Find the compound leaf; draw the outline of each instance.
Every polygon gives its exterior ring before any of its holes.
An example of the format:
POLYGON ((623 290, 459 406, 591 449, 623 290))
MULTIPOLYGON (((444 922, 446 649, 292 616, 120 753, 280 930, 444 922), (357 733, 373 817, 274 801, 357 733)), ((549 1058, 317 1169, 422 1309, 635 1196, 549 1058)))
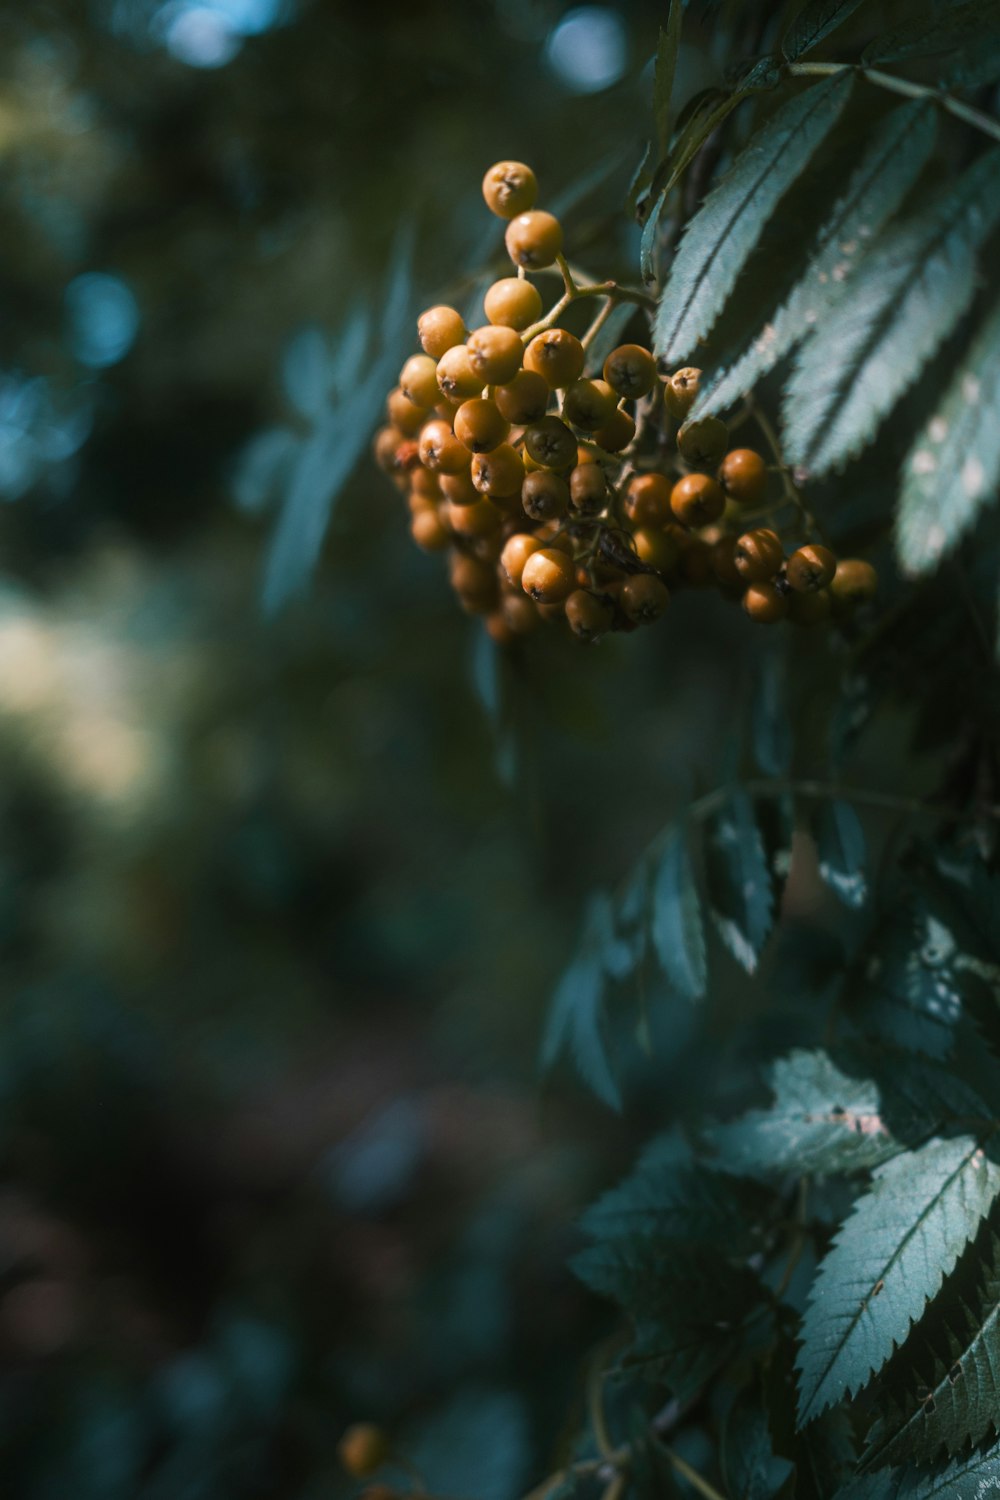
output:
POLYGON ((995 499, 1000 469, 1000 302, 996 303, 955 374, 940 405, 914 443, 904 465, 902 487, 896 521, 896 548, 902 569, 914 575, 929 571, 972 525, 984 504, 995 499))
POLYGON ((830 301, 813 336, 801 349, 784 395, 786 457, 818 475, 840 466, 866 444, 885 415, 914 380, 968 307, 974 292, 975 251, 1000 216, 1000 196, 995 190, 1000 151, 991 149, 970 166, 951 190, 942 190, 924 210, 882 238, 844 289, 830 301))
POLYGON ((1000 1189, 1000 1168, 987 1157, 976 1138, 968 1135, 950 1139, 934 1139, 919 1149, 897 1156, 876 1169, 871 1189, 858 1201, 819 1268, 804 1319, 797 1366, 800 1374, 799 1423, 803 1426, 831 1404, 864 1388, 923 1313, 925 1302, 935 1296, 1000 1189))
POLYGON ((728 409, 747 393, 817 324, 823 311, 914 184, 930 154, 936 134, 936 109, 925 101, 912 101, 895 108, 880 124, 869 147, 819 235, 810 264, 780 309, 736 362, 699 399, 691 416, 728 409))
POLYGON ((788 100, 753 137, 686 227, 659 302, 654 331, 655 354, 672 364, 682 363, 713 325, 774 208, 836 122, 846 102, 851 85, 851 74, 847 72, 831 77, 788 100))
POLYGON ((651 934, 657 957, 670 984, 682 996, 692 1001, 704 996, 707 979, 706 949, 700 903, 684 832, 678 828, 671 828, 668 833, 653 877, 651 934))

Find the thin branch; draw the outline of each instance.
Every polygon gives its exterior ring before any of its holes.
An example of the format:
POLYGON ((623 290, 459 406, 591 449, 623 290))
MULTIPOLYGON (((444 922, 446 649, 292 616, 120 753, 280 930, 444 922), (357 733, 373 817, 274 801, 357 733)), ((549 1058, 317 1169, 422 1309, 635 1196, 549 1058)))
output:
POLYGON ((851 70, 875 86, 905 97, 929 100, 959 120, 995 140, 1000 142, 1000 122, 994 117, 965 103, 945 91, 910 81, 877 69, 869 68, 862 64, 809 62, 787 64, 787 73, 791 76, 827 76, 851 70))

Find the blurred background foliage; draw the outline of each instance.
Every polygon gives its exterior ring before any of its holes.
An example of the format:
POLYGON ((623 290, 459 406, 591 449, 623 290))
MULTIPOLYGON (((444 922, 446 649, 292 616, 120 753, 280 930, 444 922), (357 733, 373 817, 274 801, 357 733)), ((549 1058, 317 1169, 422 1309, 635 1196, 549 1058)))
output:
MULTIPOLYGON (((577 1210, 619 1172, 649 1129, 743 1090, 759 1033, 810 1034, 784 989, 767 995, 728 967, 704 1012, 665 1006, 649 1059, 636 1055, 630 1120, 616 1122, 572 1085, 537 1086, 536 1051, 548 991, 569 956, 583 899, 595 882, 614 882, 687 793, 692 773, 721 764, 760 643, 713 602, 689 595, 663 628, 586 651, 553 636, 500 668, 451 600, 438 563, 413 549, 398 500, 364 452, 421 306, 449 295, 470 301, 503 247, 478 193, 483 168, 499 156, 530 159, 587 269, 634 279, 639 244, 620 207, 651 125, 649 64, 664 6, 649 0, 580 9, 555 0, 384 1, 376 8, 319 0, 43 0, 2 7, 0 62, 0 558, 0 1122, 0 1493, 22 1500, 182 1500, 349 1495, 334 1449, 344 1423, 365 1415, 387 1422, 439 1491, 509 1500, 542 1474, 580 1404, 583 1355, 609 1323, 565 1269, 577 1210)), ((711 17, 685 31, 679 74, 683 94, 715 80, 731 57, 711 17)), ((827 897, 799 892, 803 930, 827 897)))

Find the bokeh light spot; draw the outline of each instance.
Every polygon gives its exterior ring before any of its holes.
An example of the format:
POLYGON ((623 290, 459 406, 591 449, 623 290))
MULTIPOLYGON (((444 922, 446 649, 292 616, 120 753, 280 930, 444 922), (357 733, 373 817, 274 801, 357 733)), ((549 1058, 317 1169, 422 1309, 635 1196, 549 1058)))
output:
POLYGON ((83 274, 74 279, 66 289, 65 299, 69 325, 69 340, 74 354, 81 363, 92 368, 104 368, 119 362, 132 346, 138 330, 140 319, 138 305, 132 291, 120 277, 106 273, 93 272, 83 274))
POLYGON ((548 36, 545 49, 546 59, 550 68, 567 88, 579 93, 593 93, 609 87, 623 77, 627 64, 627 50, 625 26, 620 15, 610 8, 601 6, 582 6, 568 12, 548 36))

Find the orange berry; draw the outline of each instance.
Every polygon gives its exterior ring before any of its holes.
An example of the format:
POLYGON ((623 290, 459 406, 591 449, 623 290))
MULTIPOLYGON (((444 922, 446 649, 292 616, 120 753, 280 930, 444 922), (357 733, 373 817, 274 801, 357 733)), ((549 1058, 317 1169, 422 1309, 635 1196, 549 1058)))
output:
POLYGON ((859 559, 844 559, 837 563, 835 572, 829 587, 834 606, 854 605, 872 600, 877 592, 878 579, 875 568, 866 561, 859 559))
POLYGON ((783 560, 783 548, 777 533, 770 529, 758 528, 738 537, 734 553, 734 564, 744 582, 749 584, 764 583, 776 575, 783 560))
POLYGON ((575 588, 575 571, 573 561, 566 553, 551 547, 543 547, 529 556, 522 571, 522 589, 538 603, 562 603, 575 588))
POLYGON ((576 514, 584 516, 597 516, 607 507, 609 495, 606 477, 603 470, 598 464, 576 464, 569 477, 570 503, 571 508, 576 514))
POLYGON ((484 298, 484 312, 489 323, 521 331, 539 319, 542 312, 542 299, 540 293, 526 278, 506 277, 495 282, 487 291, 484 298))
POLYGON ((597 640, 611 628, 614 618, 614 611, 610 604, 584 589, 580 588, 570 593, 565 602, 566 619, 572 631, 579 639, 589 642, 597 640))
POLYGON ((507 442, 488 453, 475 455, 472 460, 471 471, 473 485, 482 494, 497 496, 520 495, 525 475, 524 464, 519 452, 507 442))
POLYGON ((639 623, 651 622, 663 614, 669 602, 669 591, 661 579, 654 574, 631 575, 623 584, 620 593, 620 600, 623 610, 629 619, 639 623))
POLYGON ((418 333, 421 344, 426 353, 437 360, 449 349, 464 342, 468 334, 462 317, 453 307, 440 305, 425 310, 418 319, 418 333))
POLYGON ((428 354, 411 355, 402 368, 399 378, 399 387, 405 397, 417 407, 432 408, 439 398, 436 361, 428 354))
POLYGON ((524 435, 524 446, 526 451, 535 462, 551 469, 564 469, 575 461, 577 444, 574 435, 559 417, 552 415, 543 417, 526 428, 524 435))
POLYGON ((788 559, 785 570, 787 581, 791 588, 800 593, 813 592, 823 589, 833 580, 837 567, 836 555, 829 549, 820 545, 809 544, 796 550, 788 559))
POLYGON ((720 419, 711 416, 685 423, 678 433, 677 440, 679 450, 686 461, 697 468, 713 469, 717 466, 725 453, 728 441, 728 429, 720 419))
POLYGON ((673 519, 670 504, 671 485, 666 475, 657 471, 649 471, 632 476, 628 483, 624 500, 625 514, 634 525, 640 527, 656 527, 664 525, 673 519))
POLYGON ((771 582, 753 583, 745 592, 743 598, 743 607, 748 616, 756 622, 768 624, 777 622, 787 615, 789 606, 786 598, 771 582))
POLYGON ((691 473, 681 478, 672 488, 670 496, 670 506, 674 517, 682 524, 692 527, 699 527, 717 520, 725 508, 725 497, 718 483, 709 476, 699 473, 691 473))
POLYGON ((390 423, 400 430, 405 436, 412 437, 417 435, 423 423, 428 419, 429 410, 414 403, 397 387, 387 397, 387 413, 390 423))
POLYGON ((430 470, 456 474, 469 466, 469 452, 455 436, 449 423, 437 417, 424 425, 421 433, 419 447, 419 458, 422 465, 430 470))
POLYGON ((767 487, 767 467, 761 455, 751 448, 733 449, 725 455, 718 472, 719 480, 728 497, 739 504, 755 504, 763 500, 767 487))
POLYGON ((374 1473, 389 1457, 389 1446, 387 1438, 382 1429, 371 1423, 357 1423, 347 1429, 341 1438, 337 1450, 339 1459, 347 1472, 357 1478, 364 1478, 374 1473))
POLYGON ((521 503, 525 513, 534 520, 543 521, 565 515, 569 503, 570 493, 568 484, 561 476, 548 470, 540 470, 526 475, 521 492, 521 503))
POLYGON ((437 365, 437 381, 438 389, 448 401, 459 404, 463 401, 481 395, 485 382, 474 369, 466 345, 455 345, 443 354, 437 365))
POLYGON ((521 337, 515 330, 497 325, 487 324, 471 333, 466 343, 470 363, 483 385, 505 384, 512 380, 521 366, 524 351, 521 337))
POLYGON ((531 370, 521 368, 510 382, 494 387, 493 397, 499 410, 509 422, 521 426, 537 420, 544 415, 550 398, 550 388, 544 377, 531 370))
POLYGON ((585 362, 585 352, 581 343, 573 334, 562 328, 553 328, 538 334, 529 343, 524 351, 524 367, 543 376, 551 388, 566 388, 581 377, 585 362))
POLYGON ((654 387, 657 377, 655 360, 648 350, 637 344, 626 344, 618 347, 607 356, 603 368, 604 380, 622 397, 634 400, 646 395, 654 387))
POLYGON ((531 209, 537 197, 537 180, 531 168, 523 163, 515 161, 499 161, 489 168, 483 178, 482 189, 485 201, 491 212, 503 219, 511 219, 531 209))
POLYGON ((628 447, 635 435, 636 427, 634 419, 622 409, 616 408, 608 422, 593 433, 594 442, 607 453, 617 453, 628 447))
POLYGON ((453 502, 447 501, 442 502, 442 514, 452 532, 461 537, 470 539, 483 537, 498 531, 503 521, 503 512, 487 498, 481 498, 472 504, 457 505, 453 502))
POLYGON ((474 453, 490 452, 504 442, 509 434, 510 426, 493 401, 481 398, 474 398, 462 404, 456 414, 454 425, 455 436, 474 453))
POLYGON ((680 552, 677 542, 673 536, 661 530, 639 528, 634 533, 632 539, 637 555, 642 562, 660 572, 669 573, 676 566, 680 552))
POLYGON ((553 264, 562 249, 563 238, 561 225, 553 215, 547 212, 535 210, 521 213, 510 220, 505 235, 505 242, 508 253, 515 264, 529 271, 544 268, 553 264))
POLYGON ((694 367, 685 367, 673 373, 664 383, 664 402, 669 414, 679 421, 684 421, 695 402, 700 388, 701 370, 694 367))
POLYGON ((410 529, 412 538, 418 547, 427 552, 435 552, 443 550, 450 544, 450 532, 435 507, 429 504, 414 512, 411 518, 410 529))
POLYGON ((536 536, 528 533, 518 532, 510 536, 505 543, 500 555, 500 565, 510 584, 520 585, 524 566, 530 556, 542 548, 543 542, 536 536))
POLYGON ((389 473, 398 469, 397 455, 400 447, 405 440, 403 432, 395 425, 388 425, 378 429, 373 442, 373 453, 378 466, 389 473))

